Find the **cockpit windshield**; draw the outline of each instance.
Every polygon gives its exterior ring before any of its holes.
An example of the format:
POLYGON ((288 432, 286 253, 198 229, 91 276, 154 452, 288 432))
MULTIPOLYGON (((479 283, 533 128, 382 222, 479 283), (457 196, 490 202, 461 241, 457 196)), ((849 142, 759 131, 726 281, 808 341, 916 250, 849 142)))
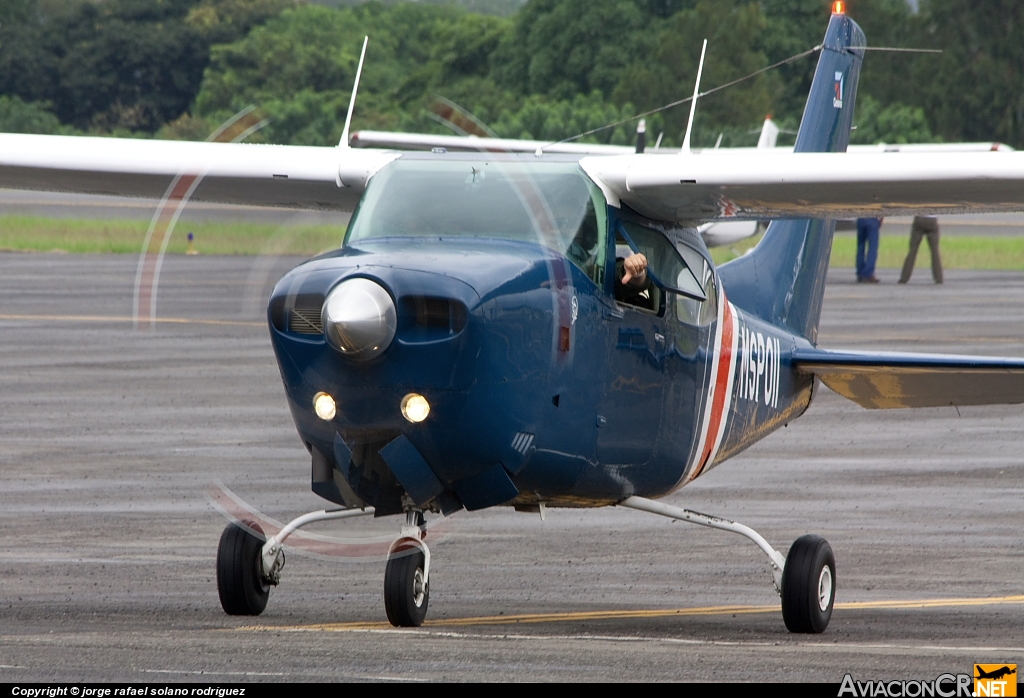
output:
POLYGON ((350 224, 346 238, 347 245, 374 239, 393 238, 491 238, 538 243, 565 255, 599 284, 605 263, 606 209, 602 193, 586 176, 576 162, 529 162, 499 159, 467 159, 451 160, 400 158, 374 176, 350 224))

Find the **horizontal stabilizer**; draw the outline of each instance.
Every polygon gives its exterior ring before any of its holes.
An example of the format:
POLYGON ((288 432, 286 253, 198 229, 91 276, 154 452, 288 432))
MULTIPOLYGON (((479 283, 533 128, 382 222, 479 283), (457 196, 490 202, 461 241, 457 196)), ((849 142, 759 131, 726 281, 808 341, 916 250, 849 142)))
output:
POLYGON ((817 349, 796 349, 792 355, 792 364, 797 370, 815 375, 832 390, 866 408, 879 409, 1024 403, 1024 359, 1010 358, 877 352, 828 351, 817 349))

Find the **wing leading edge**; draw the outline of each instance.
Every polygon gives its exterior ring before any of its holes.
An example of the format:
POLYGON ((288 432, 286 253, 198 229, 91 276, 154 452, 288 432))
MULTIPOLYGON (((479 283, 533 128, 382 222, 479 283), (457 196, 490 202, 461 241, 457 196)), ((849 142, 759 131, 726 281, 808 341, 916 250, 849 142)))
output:
POLYGON ((866 408, 879 409, 1024 403, 1024 359, 880 352, 831 351, 818 349, 796 349, 792 355, 793 366, 799 371, 815 375, 832 390, 866 408))
POLYGON ((177 177, 194 178, 192 200, 250 205, 351 211, 372 174, 400 155, 393 152, 339 148, 57 136, 0 134, 0 187, 6 188, 156 198, 163 197, 177 177))

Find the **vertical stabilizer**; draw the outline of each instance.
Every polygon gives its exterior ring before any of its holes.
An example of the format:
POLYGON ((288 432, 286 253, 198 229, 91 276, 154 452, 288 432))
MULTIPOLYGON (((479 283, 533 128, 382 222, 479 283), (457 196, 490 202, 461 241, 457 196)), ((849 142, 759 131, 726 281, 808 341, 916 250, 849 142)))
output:
MULTIPOLYGON (((729 299, 738 307, 770 322, 784 326, 815 343, 835 224, 833 220, 781 220, 770 223, 763 239, 750 254, 723 265, 719 270, 729 299)), ((849 141, 858 82, 864 52, 855 49, 866 46, 864 34, 858 25, 844 14, 832 14, 794 147, 795 152, 846 152, 849 141)))

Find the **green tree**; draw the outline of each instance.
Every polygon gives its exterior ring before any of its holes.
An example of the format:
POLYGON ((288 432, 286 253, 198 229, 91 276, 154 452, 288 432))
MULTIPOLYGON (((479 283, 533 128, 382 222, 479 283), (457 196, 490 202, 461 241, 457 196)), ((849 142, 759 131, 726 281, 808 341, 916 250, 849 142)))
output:
POLYGON ((215 47, 196 105, 196 114, 217 121, 252 103, 259 103, 271 117, 271 124, 258 135, 268 141, 326 145, 337 143, 344 122, 363 37, 371 36, 355 116, 357 128, 425 130, 439 127, 427 117, 425 109, 436 94, 457 98, 473 97, 476 103, 489 94, 494 98, 486 101, 494 111, 507 97, 488 80, 489 57, 508 22, 499 18, 467 14, 454 7, 408 4, 387 7, 377 2, 340 10, 312 5, 289 9, 235 43, 215 47))
POLYGON ((495 54, 493 75, 498 84, 520 94, 543 94, 556 99, 570 99, 577 94, 590 94, 594 89, 610 95, 618 84, 623 72, 632 61, 643 55, 648 18, 635 0, 530 0, 515 17, 515 27, 495 54))
POLYGON ((281 13, 285 9, 295 6, 295 0, 201 0, 190 8, 185 18, 185 23, 202 34, 210 44, 228 43, 242 38, 254 27, 281 13))
MULTIPOLYGON (((566 138, 625 119, 636 113, 635 107, 629 103, 619 106, 609 102, 598 90, 588 95, 578 95, 570 100, 552 101, 540 95, 534 95, 526 98, 519 109, 503 111, 490 126, 499 137, 543 140, 551 142, 566 138)), ((580 140, 586 142, 621 145, 635 144, 635 122, 628 122, 612 128, 606 129, 580 140)), ((648 133, 656 134, 664 128, 660 117, 655 116, 648 122, 648 133)))
POLYGON ((941 56, 921 57, 914 65, 913 78, 920 95, 915 102, 924 108, 936 132, 948 141, 979 141, 998 140, 1019 147, 1024 147, 1024 9, 1021 3, 1008 0, 931 0, 920 4, 924 39, 930 46, 944 50, 941 56))
POLYGON ((194 96, 207 61, 208 45, 200 33, 183 22, 192 0, 115 0, 101 5, 83 4, 65 25, 66 46, 59 60, 60 88, 52 101, 62 121, 83 128, 93 127, 106 131, 120 128, 150 132, 187 110, 194 96))
MULTIPOLYGON (((700 0, 691 8, 676 13, 660 29, 647 56, 631 65, 623 74, 613 95, 618 103, 630 102, 645 111, 692 95, 703 39, 709 40, 701 87, 705 90, 748 75, 768 64, 768 59, 757 47, 758 37, 764 32, 766 22, 758 4, 735 0, 700 0)), ((771 77, 763 75, 703 98, 698 103, 693 136, 693 145, 713 146, 719 133, 727 130, 731 138, 723 145, 748 145, 734 141, 749 128, 759 124, 773 106, 771 77)), ((665 112, 663 116, 667 143, 681 144, 689 114, 688 103, 665 112)))
POLYGON ((923 108, 910 106, 900 103, 891 103, 884 105, 869 95, 859 95, 855 116, 855 129, 851 135, 851 142, 857 144, 867 144, 886 143, 893 144, 934 142, 937 138, 931 133, 923 108))
POLYGON ((291 0, 107 0, 98 3, 81 0, 4 0, 0 5, 0 94, 19 97, 28 102, 47 102, 63 123, 103 132, 140 131, 150 133, 189 109, 201 84, 211 41, 231 41, 244 35, 253 26, 295 3, 291 0))
POLYGON ((45 104, 33 103, 28 103, 16 96, 0 95, 0 132, 9 133, 42 134, 69 134, 74 133, 74 129, 62 125, 57 116, 47 109, 45 104))

